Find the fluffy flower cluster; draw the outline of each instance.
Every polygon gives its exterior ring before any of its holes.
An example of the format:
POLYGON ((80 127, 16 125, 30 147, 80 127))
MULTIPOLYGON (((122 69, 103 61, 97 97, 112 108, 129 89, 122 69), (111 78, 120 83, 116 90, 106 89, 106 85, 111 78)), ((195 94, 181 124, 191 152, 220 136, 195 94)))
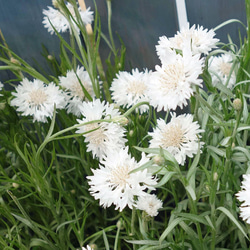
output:
MULTIPOLYGON (((111 206, 112 204, 116 206, 115 208, 121 211, 127 206, 132 209, 136 204, 136 198, 143 197, 147 195, 146 191, 155 189, 153 186, 157 184, 157 180, 145 169, 141 171, 131 172, 149 161, 149 160, 143 153, 141 159, 138 163, 133 157, 131 157, 128 152, 128 147, 122 149, 113 151, 108 153, 104 159, 100 161, 99 169, 92 169, 94 176, 88 176, 90 188, 90 192, 94 197, 95 199, 100 201, 100 205, 105 208, 111 206)), ((155 208, 153 208, 153 213, 150 214, 155 214, 155 208)), ((150 206, 146 209, 150 210, 150 206)))
POLYGON ((48 118, 52 118, 54 110, 54 105, 58 109, 64 109, 67 103, 67 99, 65 93, 57 86, 53 83, 47 84, 49 85, 44 84, 41 80, 35 79, 32 81, 30 81, 25 77, 20 84, 16 88, 16 92, 12 93, 15 98, 11 100, 11 105, 17 107, 17 111, 22 113, 23 116, 33 116, 33 121, 46 122, 48 118))
MULTIPOLYGON (((131 75, 129 72, 123 71, 118 73, 112 83, 112 85, 110 89, 112 92, 112 97, 116 104, 125 107, 131 107, 141 102, 149 102, 149 99, 147 91, 147 86, 151 75, 151 71, 148 71, 146 68, 144 72, 139 72, 139 70, 137 69, 133 69, 131 75)), ((148 109, 148 105, 141 105, 139 108, 140 113, 146 112, 148 109)))
POLYGON ((184 50, 182 54, 177 54, 175 50, 169 49, 165 54, 166 58, 162 62, 161 66, 158 65, 155 67, 156 71, 152 73, 147 89, 150 100, 150 104, 159 111, 163 110, 167 111, 172 109, 173 111, 178 107, 182 108, 188 104, 187 100, 193 95, 194 91, 192 87, 194 85, 201 86, 202 81, 198 76, 202 73, 203 61, 199 55, 192 55, 191 50, 184 50))
POLYGON ((93 98, 94 96, 94 92, 92 83, 89 75, 87 71, 82 67, 78 66, 76 70, 76 72, 73 70, 67 71, 66 76, 60 76, 59 79, 59 83, 66 91, 69 97, 68 102, 67 109, 68 113, 72 113, 77 116, 79 117, 81 114, 79 107, 86 98, 86 94, 93 98))
MULTIPOLYGON (((59 6, 58 5, 59 9, 56 9, 48 5, 48 9, 43 11, 44 16, 43 21, 44 27, 48 29, 48 32, 50 32, 50 34, 54 34, 54 29, 58 32, 66 32, 67 30, 71 30, 71 28, 70 23, 65 14, 61 11, 59 6)), ((83 23, 84 24, 90 24, 93 20, 93 12, 89 10, 91 9, 89 8, 84 11, 79 6, 78 10, 83 23)), ((71 15, 74 20, 74 21, 71 20, 74 26, 77 30, 78 32, 80 31, 76 24, 75 25, 76 15, 74 9, 74 7, 69 3, 67 3, 66 6, 71 15)))
POLYGON ((236 60, 233 55, 234 54, 228 53, 224 54, 222 54, 218 56, 213 56, 209 58, 208 67, 209 73, 211 74, 212 80, 212 85, 215 86, 219 83, 220 83, 226 86, 231 89, 235 84, 236 82, 236 72, 238 68, 238 64, 236 60))
POLYGON ((246 223, 250 224, 250 174, 245 174, 244 176, 243 174, 243 179, 241 187, 241 191, 239 191, 236 195, 237 199, 241 202, 243 202, 240 207, 240 215, 245 222, 246 220, 246 223))
POLYGON ((198 122, 193 122, 193 116, 190 114, 185 114, 177 116, 173 112, 170 123, 166 123, 163 119, 157 119, 157 125, 153 132, 149 132, 149 134, 152 138, 149 143, 150 143, 150 148, 158 148, 160 147, 166 150, 174 156, 176 160, 180 165, 184 165, 187 156, 192 158, 195 153, 196 155, 199 149, 203 144, 199 140, 199 135, 202 131, 199 126, 198 122))
POLYGON ((155 67, 156 71, 152 73, 152 77, 150 79, 148 87, 148 91, 151 105, 159 111, 163 109, 164 111, 174 110, 178 107, 182 108, 187 105, 188 101, 194 92, 194 86, 201 86, 202 80, 198 78, 202 71, 204 64, 204 59, 200 54, 207 54, 212 49, 216 47, 216 43, 220 40, 213 38, 215 34, 213 30, 208 31, 202 27, 195 28, 195 25, 189 28, 189 24, 185 27, 173 37, 169 38, 165 36, 159 38, 158 46, 156 44, 156 52, 162 64, 155 67))
POLYGON ((137 202, 136 205, 137 209, 139 209, 145 211, 149 216, 153 217, 158 215, 158 211, 161 207, 162 209, 163 202, 157 198, 158 197, 154 194, 147 194, 144 196, 139 197, 137 202))
POLYGON ((113 105, 100 101, 100 99, 97 99, 92 102, 83 102, 79 108, 82 115, 84 119, 76 119, 79 124, 89 123, 80 127, 79 127, 76 133, 83 133, 87 144, 87 152, 91 151, 94 157, 97 157, 101 159, 110 151, 112 152, 118 148, 124 147, 126 140, 124 137, 126 131, 119 123, 115 122, 118 121, 121 115, 118 109, 115 109, 113 105), (109 121, 104 122, 105 119, 109 121))
MULTIPOLYGON (((202 81, 199 77, 203 71, 204 63, 204 58, 201 54, 205 55, 214 48, 216 48, 216 44, 219 40, 214 38, 215 34, 213 30, 209 30, 205 29, 201 26, 195 27, 195 25, 189 28, 189 24, 179 32, 174 37, 168 38, 165 36, 160 37, 159 40, 158 45, 156 45, 156 51, 162 65, 156 65, 154 72, 145 70, 144 74, 136 69, 132 70, 132 74, 123 71, 118 73, 116 78, 113 82, 111 88, 113 100, 119 105, 127 107, 130 107, 140 102, 148 101, 158 111, 165 110, 163 111, 174 110, 178 107, 182 108, 187 105, 190 98, 194 93, 194 86, 201 86, 202 81)), ((139 108, 141 113, 147 111, 147 107, 144 105, 139 108)))
POLYGON ((81 250, 93 250, 95 248, 93 248, 89 245, 87 245, 86 248, 84 247, 81 248, 81 250))
POLYGON ((216 48, 216 43, 218 43, 220 39, 214 38, 215 34, 216 33, 212 30, 204 29, 203 26, 198 26, 194 25, 190 28, 189 22, 188 24, 180 29, 174 37, 168 38, 165 36, 160 37, 159 40, 159 45, 156 46, 157 53, 160 59, 164 60, 165 56, 165 53, 170 49, 174 49, 179 51, 183 51, 184 49, 188 49, 192 51, 192 54, 203 54, 207 55, 213 48, 216 48))

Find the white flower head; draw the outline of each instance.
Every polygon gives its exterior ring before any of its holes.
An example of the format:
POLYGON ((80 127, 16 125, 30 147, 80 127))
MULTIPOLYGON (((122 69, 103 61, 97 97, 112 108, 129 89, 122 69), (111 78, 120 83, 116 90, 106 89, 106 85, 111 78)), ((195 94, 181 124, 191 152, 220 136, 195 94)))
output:
POLYGON ((85 89, 91 97, 94 97, 94 92, 92 84, 90 77, 88 73, 84 68, 85 67, 79 67, 78 65, 76 72, 72 70, 68 71, 67 72, 66 76, 60 76, 59 79, 59 83, 66 91, 66 92, 69 96, 69 98, 67 108, 68 113, 72 113, 77 116, 79 117, 81 113, 79 107, 81 104, 86 98, 85 99, 85 94, 83 90, 84 87, 85 89))
MULTIPOLYGON (((45 28, 47 28, 50 33, 50 34, 54 34, 54 32, 53 25, 57 32, 66 32, 66 31, 71 29, 69 21, 61 11, 52 7, 48 6, 48 10, 43 10, 44 17, 42 23, 43 23, 45 28)), ((82 20, 85 25, 87 24, 91 24, 93 20, 93 13, 89 8, 85 10, 81 10, 79 6, 78 10, 82 20)), ((76 15, 73 6, 69 3, 67 3, 66 6, 74 19, 76 19, 76 15)), ((78 31, 79 33, 79 29, 76 25, 74 21, 73 20, 73 24, 78 31)))
MULTIPOLYGON (((0 91, 1 91, 4 85, 0 82, 0 91)), ((3 96, 1 93, 0 96, 3 96)))
POLYGON ((203 63, 203 59, 200 59, 199 55, 192 55, 189 50, 184 50, 182 55, 176 53, 175 51, 169 50, 167 55, 168 60, 164 61, 161 67, 157 65, 156 67, 156 71, 152 73, 150 79, 147 90, 150 100, 150 104, 160 112, 163 108, 166 112, 171 109, 175 110, 178 106, 182 108, 188 104, 187 100, 193 95, 194 91, 193 87, 194 85, 201 86, 202 80, 198 78, 202 71, 203 63))
POLYGON ((241 191, 239 191, 236 195, 237 199, 241 202, 243 202, 240 207, 240 215, 245 222, 246 220, 246 223, 250 224, 250 174, 245 174, 244 176, 243 174, 243 179, 241 187, 241 191))
POLYGON ((85 249, 85 247, 80 248, 82 249, 80 250, 93 250, 95 249, 90 246, 88 244, 85 249))
POLYGON ((213 56, 209 58, 208 67, 209 73, 211 74, 212 80, 212 85, 215 86, 219 83, 221 83, 231 89, 235 84, 236 82, 236 71, 238 68, 237 64, 234 67, 234 69, 232 69, 234 61, 233 56, 232 54, 227 53, 217 56, 213 56))
POLYGON ((48 117, 52 119, 55 104, 57 109, 61 109, 65 108, 66 102, 66 96, 64 92, 60 90, 58 86, 53 83, 46 85, 40 80, 34 78, 33 82, 28 80, 27 78, 24 78, 20 84, 16 87, 16 91, 11 94, 16 97, 10 101, 12 106, 17 106, 17 111, 22 113, 23 116, 29 116, 29 115, 33 116, 33 121, 46 122, 48 117))
MULTIPOLYGON (((147 86, 146 82, 148 82, 150 77, 151 71, 148 71, 146 68, 144 72, 139 72, 139 70, 137 69, 133 69, 131 75, 129 72, 123 71, 118 73, 113 81, 110 89, 112 92, 112 97, 115 102, 116 103, 121 106, 127 107, 131 107, 136 104, 142 102, 148 102, 149 100, 146 90, 147 86)), ((139 107, 140 114, 141 113, 145 112, 149 109, 147 105, 143 105, 139 107)))
MULTIPOLYGON (((91 151, 94 157, 101 158, 106 155, 108 151, 124 147, 126 140, 124 137, 126 131, 119 123, 113 122, 97 122, 85 125, 78 128, 77 133, 84 133, 85 141, 87 144, 87 151, 89 152, 91 151), (89 131, 92 132, 85 133, 89 131)), ((81 114, 85 117, 81 120, 77 118, 77 122, 81 124, 87 122, 104 119, 113 119, 115 121, 119 120, 120 114, 119 110, 114 108, 112 104, 101 102, 100 99, 97 99, 92 102, 83 102, 80 108, 81 114)))
POLYGON ((99 200, 100 205, 104 207, 104 208, 109 207, 113 204, 116 206, 115 209, 119 209, 121 212, 127 205, 131 210, 135 205, 135 199, 142 196, 146 195, 146 189, 153 190, 156 188, 152 187, 158 183, 146 169, 132 173, 131 172, 144 164, 150 160, 143 153, 140 161, 138 162, 132 157, 128 154, 128 147, 122 149, 118 150, 110 151, 107 155, 101 162, 99 169, 92 170, 94 175, 92 176, 88 176, 90 188, 90 192, 93 197, 97 200, 99 200))
POLYGON ((190 49, 194 55, 198 54, 202 54, 202 53, 206 55, 214 48, 216 48, 216 43, 220 40, 216 38, 214 38, 215 34, 215 33, 212 28, 211 30, 205 29, 201 26, 198 25, 197 28, 194 24, 190 29, 188 22, 188 24, 180 29, 174 37, 167 38, 166 36, 163 36, 159 38, 158 45, 156 45, 157 54, 161 60, 164 60, 166 51, 170 49, 174 49, 183 51, 186 48, 190 49))
POLYGON ((198 123, 193 121, 193 116, 190 114, 183 114, 178 116, 174 113, 172 113, 171 122, 167 123, 162 119, 157 119, 157 125, 153 132, 149 132, 149 134, 152 138, 149 143, 150 143, 150 148, 158 148, 160 147, 166 150, 174 156, 176 160, 180 165, 184 165, 187 156, 192 158, 194 154, 197 154, 198 150, 203 144, 201 141, 199 144, 199 133, 204 132, 200 128, 198 123))
POLYGON ((147 195, 139 197, 137 202, 136 203, 136 207, 137 209, 145 211, 149 216, 153 217, 158 215, 158 210, 163 207, 162 206, 163 204, 161 200, 159 200, 155 194, 147 194, 147 195))

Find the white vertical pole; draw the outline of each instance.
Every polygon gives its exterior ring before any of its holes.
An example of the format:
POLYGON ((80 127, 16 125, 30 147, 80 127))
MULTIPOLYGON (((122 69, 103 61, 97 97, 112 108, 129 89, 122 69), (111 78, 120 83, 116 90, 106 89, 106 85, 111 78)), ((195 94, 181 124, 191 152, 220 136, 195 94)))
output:
POLYGON ((179 30, 188 23, 186 7, 185 2, 185 0, 175 0, 176 4, 177 14, 178 20, 179 30))

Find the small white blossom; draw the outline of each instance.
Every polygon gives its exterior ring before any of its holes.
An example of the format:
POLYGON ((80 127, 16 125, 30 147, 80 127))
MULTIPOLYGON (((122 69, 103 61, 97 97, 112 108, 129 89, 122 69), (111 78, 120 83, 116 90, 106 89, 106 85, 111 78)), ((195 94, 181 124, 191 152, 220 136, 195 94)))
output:
POLYGON ((91 246, 87 245, 86 248, 84 247, 81 248, 81 250, 94 250, 91 246))
POLYGON ((66 102, 66 96, 64 92, 60 90, 58 86, 53 83, 47 84, 49 85, 44 84, 41 80, 35 79, 33 81, 30 81, 25 77, 20 84, 16 87, 16 91, 11 94, 16 97, 10 101, 12 106, 17 106, 17 111, 22 113, 23 116, 29 116, 29 115, 33 116, 33 121, 46 122, 48 117, 52 118, 54 110, 54 106, 55 104, 57 109, 61 109, 65 108, 66 102))
POLYGON ((66 108, 67 108, 68 113, 72 113, 77 116, 79 117, 81 113, 79 107, 81 104, 86 98, 83 88, 85 88, 85 89, 91 97, 94 97, 94 92, 92 84, 90 77, 88 73, 84 68, 85 67, 79 67, 78 65, 76 72, 72 70, 68 71, 67 72, 66 76, 60 76, 59 79, 59 83, 66 91, 66 92, 69 96, 68 104, 66 108))
POLYGON ((209 73, 211 74, 212 80, 212 85, 215 86, 219 83, 221 83, 231 89, 235 84, 236 82, 236 71, 238 68, 238 64, 234 65, 234 68, 232 69, 234 61, 233 56, 234 55, 226 53, 218 56, 213 56, 209 58, 208 67, 209 73))
POLYGON ((100 205, 104 207, 104 208, 109 207, 113 204, 116 206, 115 209, 119 209, 121 212, 127 205, 131 210, 135 205, 135 198, 140 197, 146 195, 146 189, 153 190, 156 188, 152 187, 158 183, 146 169, 132 173, 131 172, 144 164, 150 160, 143 153, 140 161, 138 162, 132 157, 128 154, 128 147, 118 150, 110 151, 107 155, 101 162, 98 169, 92 169, 94 176, 88 176, 90 188, 90 193, 95 199, 100 201, 100 205))
MULTIPOLYGON (((87 144, 87 151, 89 152, 91 151, 94 157, 101 158, 107 154, 107 151, 116 149, 124 147, 126 140, 124 137, 126 131, 119 123, 113 122, 96 122, 90 124, 84 125, 78 128, 77 133, 84 133, 85 141, 87 144)), ((77 118, 77 122, 81 124, 87 122, 96 120, 109 119, 114 119, 114 121, 118 121, 121 116, 119 110, 114 108, 113 104, 102 102, 98 99, 91 102, 83 102, 80 107, 80 111, 84 118, 81 120, 77 118)))
MULTIPOLYGON (((113 81, 110 89, 112 92, 112 97, 113 99, 118 105, 126 107, 131 107, 136 104, 142 102, 149 102, 149 100, 148 95, 146 90, 147 88, 146 82, 148 82, 150 77, 151 71, 146 70, 140 73, 138 69, 133 69, 131 75, 129 72, 123 71, 118 73, 113 81)), ((141 113, 146 112, 148 109, 148 105, 143 105, 139 107, 140 114, 141 113)))
POLYGON ((185 49, 190 49, 194 55, 198 54, 202 54, 202 53, 206 55, 214 48, 216 48, 216 43, 220 40, 216 38, 214 38, 215 34, 215 32, 211 29, 212 30, 205 29, 201 26, 198 25, 197 28, 194 24, 191 28, 189 28, 189 24, 187 24, 173 37, 168 38, 165 36, 160 37, 158 43, 156 46, 157 53, 160 59, 164 61, 166 57, 166 54, 169 49, 174 49, 183 51, 185 49))
MULTIPOLYGON (((200 128, 198 123, 193 121, 193 116, 190 114, 185 114, 177 116, 173 112, 170 123, 166 123, 163 119, 158 119, 156 128, 153 131, 148 133, 152 138, 149 143, 150 143, 150 148, 158 148, 160 147, 166 150, 174 156, 176 160, 179 164, 184 165, 187 156, 192 158, 194 154, 197 154, 199 147, 199 133, 204 132, 200 128)), ((200 146, 204 145, 200 141, 200 146)))
MULTIPOLYGON (((0 82, 0 91, 1 91, 4 85, 0 82)), ((3 96, 1 93, 0 96, 3 96)))
MULTIPOLYGON (((48 6, 48 10, 43 10, 44 17, 42 23, 43 23, 45 28, 47 28, 50 33, 50 34, 54 34, 54 28, 59 32, 66 32, 66 31, 71 29, 69 21, 61 11, 52 7, 48 6)), ((82 20, 85 25, 87 24, 91 24, 93 20, 93 13, 89 8, 84 11, 79 6, 78 10, 82 20)), ((76 20, 76 15, 73 6, 69 3, 67 3, 66 6, 74 19, 76 20)), ((73 24, 78 31, 79 33, 79 29, 76 25, 74 21, 73 20, 73 24)))
POLYGON ((182 108, 188 104, 187 99, 188 101, 194 92, 193 85, 201 86, 202 80, 198 78, 202 72, 203 60, 197 55, 193 56, 189 50, 184 50, 182 55, 178 54, 177 55, 175 51, 169 50, 168 57, 167 55, 168 60, 164 62, 162 66, 156 66, 156 71, 151 74, 150 80, 147 87, 148 95, 150 99, 150 104, 160 112, 163 108, 166 112, 171 109, 174 110, 178 107, 182 108))
POLYGON ((158 215, 158 210, 163 207, 161 206, 163 205, 162 201, 158 199, 156 195, 152 194, 147 194, 147 195, 139 197, 137 202, 136 204, 136 208, 145 211, 149 216, 153 217, 158 215))
POLYGON ((243 202, 240 207, 240 215, 243 220, 247 222, 246 223, 250 224, 250 174, 245 174, 244 176, 243 174, 243 179, 241 187, 241 191, 239 191, 236 195, 237 199, 241 202, 243 202))

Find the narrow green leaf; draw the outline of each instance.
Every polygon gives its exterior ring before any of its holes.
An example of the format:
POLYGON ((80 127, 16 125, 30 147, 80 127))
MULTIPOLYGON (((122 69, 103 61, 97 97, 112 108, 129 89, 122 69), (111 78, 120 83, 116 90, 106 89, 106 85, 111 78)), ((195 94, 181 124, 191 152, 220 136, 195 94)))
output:
POLYGON ((174 174, 177 174, 174 172, 167 171, 167 172, 161 179, 155 187, 158 188, 164 185, 171 179, 174 174))
POLYGON ((191 185, 187 185, 186 187, 185 185, 185 188, 190 195, 193 200, 195 201, 196 199, 196 195, 195 190, 191 185))
POLYGON ((242 227, 239 223, 238 221, 229 210, 224 207, 219 207, 216 209, 224 213, 237 227, 247 239, 249 239, 246 233, 242 227))
POLYGON ((164 231, 160 237, 159 240, 160 243, 164 242, 163 241, 168 235, 180 222, 186 220, 183 218, 177 218, 173 220, 172 220, 170 224, 168 226, 164 231))

